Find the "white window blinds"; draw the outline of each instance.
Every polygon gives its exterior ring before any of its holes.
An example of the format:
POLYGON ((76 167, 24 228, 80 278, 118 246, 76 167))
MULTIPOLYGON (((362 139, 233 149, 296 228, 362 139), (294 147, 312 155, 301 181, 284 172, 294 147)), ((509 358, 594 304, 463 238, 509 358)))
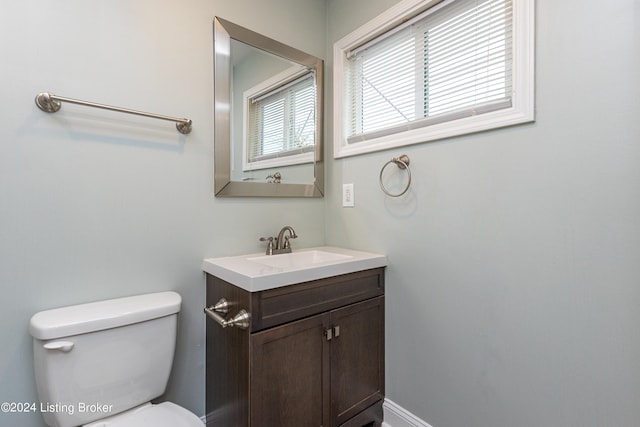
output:
POLYGON ((248 100, 248 142, 247 159, 248 163, 256 162, 278 157, 288 156, 314 150, 315 140, 315 79, 313 73, 308 73, 303 76, 252 98, 248 100))
POLYGON ((511 107, 512 87, 512 0, 445 0, 416 17, 363 45, 347 52, 347 59, 344 72, 345 122, 347 142, 354 143, 404 131, 511 107))

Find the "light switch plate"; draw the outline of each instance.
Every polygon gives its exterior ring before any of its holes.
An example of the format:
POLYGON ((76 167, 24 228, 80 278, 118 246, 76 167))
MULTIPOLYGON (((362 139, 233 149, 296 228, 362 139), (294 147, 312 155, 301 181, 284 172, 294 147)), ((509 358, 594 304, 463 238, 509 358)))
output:
POLYGON ((353 183, 349 183, 347 184, 343 184, 342 201, 342 206, 345 207, 353 207, 355 206, 354 199, 354 187, 353 183))

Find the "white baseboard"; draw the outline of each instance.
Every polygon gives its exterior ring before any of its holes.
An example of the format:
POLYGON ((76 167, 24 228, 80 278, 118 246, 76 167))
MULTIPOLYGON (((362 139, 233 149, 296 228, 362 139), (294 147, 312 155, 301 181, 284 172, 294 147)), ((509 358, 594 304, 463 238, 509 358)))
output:
POLYGON ((432 426, 412 414, 403 408, 386 398, 383 404, 384 417, 382 427, 432 427, 432 426))

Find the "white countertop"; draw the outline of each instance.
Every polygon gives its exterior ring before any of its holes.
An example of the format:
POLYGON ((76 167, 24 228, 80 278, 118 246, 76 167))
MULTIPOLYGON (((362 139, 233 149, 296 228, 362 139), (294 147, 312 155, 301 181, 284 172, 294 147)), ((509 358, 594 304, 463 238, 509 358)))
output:
POLYGON ((241 288, 250 292, 260 291, 308 281, 380 267, 387 266, 387 257, 384 255, 336 247, 325 246, 312 248, 295 250, 290 254, 281 254, 267 256, 263 253, 258 253, 228 257, 208 258, 203 261, 202 267, 205 272, 218 277, 241 288))

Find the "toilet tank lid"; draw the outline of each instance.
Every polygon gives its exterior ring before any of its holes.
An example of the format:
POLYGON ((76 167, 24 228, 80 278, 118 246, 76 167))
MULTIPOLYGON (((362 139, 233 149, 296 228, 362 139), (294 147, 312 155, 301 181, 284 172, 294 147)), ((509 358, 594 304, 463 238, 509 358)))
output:
POLYGON ((65 307, 43 311, 33 315, 30 321, 29 331, 34 338, 44 340, 54 339, 103 330, 145 321, 174 314, 180 311, 181 297, 178 293, 169 291, 101 301, 65 307))

